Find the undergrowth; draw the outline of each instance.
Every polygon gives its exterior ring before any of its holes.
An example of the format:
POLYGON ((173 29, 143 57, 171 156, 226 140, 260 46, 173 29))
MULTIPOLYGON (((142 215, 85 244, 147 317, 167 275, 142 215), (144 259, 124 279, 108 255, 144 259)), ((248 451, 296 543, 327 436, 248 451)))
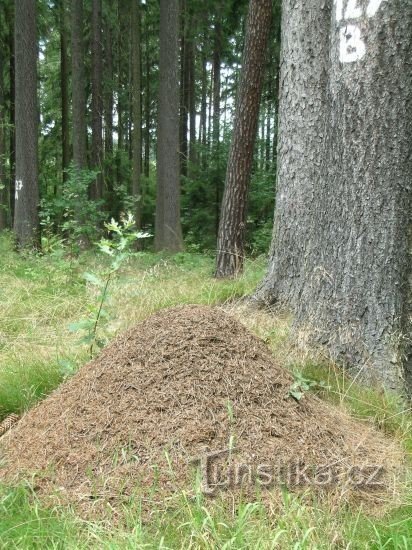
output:
MULTIPOLYGON (((403 505, 379 519, 368 517, 368 510, 346 508, 334 511, 324 503, 308 503, 305 499, 285 493, 282 502, 276 502, 269 511, 258 503, 247 503, 232 510, 217 501, 204 501, 201 495, 192 500, 182 495, 166 507, 154 502, 150 522, 145 521, 140 514, 138 496, 131 502, 120 522, 90 523, 81 520, 68 509, 51 509, 42 507, 28 481, 27 485, 15 487, 0 486, 0 548, 183 548, 221 549, 266 548, 298 549, 335 548, 412 549, 412 490, 403 495, 403 505)), ((408 452, 412 451, 412 416, 405 403, 396 396, 371 388, 362 387, 341 371, 309 350, 298 347, 292 337, 288 318, 250 310, 237 304, 237 300, 252 291, 264 274, 265 259, 247 261, 245 275, 233 281, 216 281, 213 277, 213 257, 207 255, 183 253, 173 256, 136 251, 113 283, 106 308, 109 315, 98 337, 107 343, 121 332, 159 309, 180 304, 223 304, 253 331, 265 340, 282 363, 294 372, 297 380, 309 381, 306 385, 326 400, 349 411, 356 418, 374 424, 389 435, 398 439, 408 452)), ((88 346, 80 343, 78 335, 69 326, 89 316, 98 298, 96 287, 84 278, 84 272, 98 273, 106 267, 104 255, 88 252, 76 257, 66 256, 58 247, 45 256, 21 256, 13 252, 10 238, 2 235, 0 241, 0 420, 13 412, 22 413, 48 394, 88 360, 88 346)))

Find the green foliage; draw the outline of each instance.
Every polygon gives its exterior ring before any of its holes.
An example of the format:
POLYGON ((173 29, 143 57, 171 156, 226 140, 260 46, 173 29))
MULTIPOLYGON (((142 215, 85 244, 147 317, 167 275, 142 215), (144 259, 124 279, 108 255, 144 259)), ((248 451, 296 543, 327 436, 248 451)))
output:
POLYGON ((295 380, 289 390, 289 395, 297 401, 299 401, 304 397, 306 392, 310 391, 319 390, 326 390, 330 389, 324 381, 319 381, 312 379, 306 378, 300 372, 294 374, 295 380))
POLYGON ((79 171, 72 165, 67 171, 68 179, 62 186, 61 195, 42 200, 40 216, 47 246, 50 246, 51 235, 56 232, 60 237, 64 237, 64 241, 73 251, 78 252, 83 247, 96 240, 101 232, 102 223, 106 216, 103 201, 88 201, 89 188, 96 178, 97 172, 90 170, 79 171))
POLYGON ((105 254, 110 258, 110 264, 98 274, 88 272, 84 273, 84 280, 96 288, 98 292, 95 306, 91 308, 88 317, 69 326, 73 332, 80 331, 84 333, 80 343, 89 345, 89 350, 90 358, 93 358, 94 346, 101 348, 106 344, 105 340, 97 336, 98 330, 102 324, 107 323, 109 316, 108 312, 104 309, 109 296, 108 292, 110 283, 123 265, 130 259, 132 253, 131 249, 136 240, 148 237, 151 235, 135 231, 135 222, 132 215, 128 213, 128 216, 122 218, 120 223, 112 219, 110 223, 105 223, 105 227, 111 236, 111 240, 103 237, 97 245, 100 251, 105 254))

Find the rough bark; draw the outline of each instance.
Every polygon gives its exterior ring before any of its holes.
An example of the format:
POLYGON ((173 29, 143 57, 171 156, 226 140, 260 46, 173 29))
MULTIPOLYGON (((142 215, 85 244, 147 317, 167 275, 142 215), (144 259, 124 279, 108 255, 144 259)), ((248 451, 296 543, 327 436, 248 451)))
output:
POLYGON ((71 17, 71 39, 72 61, 72 99, 73 121, 73 158, 74 164, 77 169, 82 170, 87 167, 87 138, 86 115, 86 100, 85 71, 84 64, 85 52, 83 34, 83 0, 72 0, 71 17))
POLYGON ((93 168, 99 171, 95 181, 92 185, 90 191, 91 198, 95 200, 101 199, 103 195, 103 178, 102 174, 103 164, 103 126, 102 122, 103 108, 103 97, 102 93, 103 85, 102 52, 102 7, 101 0, 93 0, 92 5, 92 36, 91 43, 92 65, 92 134, 91 163, 93 168))
POLYGON ((10 163, 9 186, 9 195, 11 219, 11 224, 13 224, 15 207, 15 173, 16 151, 15 128, 15 58, 14 35, 14 5, 11 1, 8 5, 7 16, 9 31, 8 37, 9 45, 9 105, 9 155, 10 163))
POLYGON ((141 185, 142 157, 141 153, 142 145, 142 133, 141 129, 142 123, 141 118, 141 23, 140 0, 132 0, 131 20, 132 24, 131 35, 132 33, 132 117, 133 121, 132 138, 132 192, 133 196, 136 201, 135 212, 135 220, 137 228, 141 228, 141 213, 142 205, 141 200, 142 196, 141 185))
POLYGON ((150 73, 149 38, 148 23, 145 19, 145 69, 146 76, 145 83, 145 98, 144 102, 145 110, 145 121, 144 144, 144 174, 146 178, 149 178, 150 172, 150 151, 151 137, 150 133, 151 127, 151 96, 150 73))
POLYGON ((365 380, 382 382, 389 388, 401 388, 405 379, 410 386, 412 376, 411 321, 412 167, 410 150, 412 138, 412 73, 410 61, 412 52, 412 19, 409 0, 399 0, 392 2, 336 3, 331 14, 322 0, 314 0, 297 9, 291 0, 284 1, 283 53, 282 57, 278 191, 275 227, 268 274, 257 294, 258 299, 271 303, 278 302, 294 311, 297 326, 306 328, 315 341, 325 345, 337 360, 354 367, 365 380), (314 28, 308 27, 311 17, 314 28))
POLYGON ((219 225, 219 220, 221 204, 221 192, 222 184, 219 172, 220 148, 220 122, 221 110, 220 106, 221 96, 221 67, 222 45, 222 28, 220 18, 220 9, 216 15, 216 19, 214 27, 213 65, 213 92, 212 90, 213 106, 212 135, 212 147, 213 159, 215 164, 215 168, 213 176, 215 192, 215 223, 216 237, 218 237, 219 225))
MULTIPOLYGON (((205 147, 207 143, 207 103, 208 81, 207 64, 206 47, 204 43, 202 51, 202 79, 201 102, 200 124, 199 133, 199 143, 205 147)), ((206 156, 204 150, 203 152, 203 156, 206 156)))
POLYGON ((110 200, 112 202, 114 194, 113 154, 113 116, 114 100, 113 95, 114 87, 113 50, 113 30, 111 22, 107 16, 105 23, 105 30, 104 34, 105 40, 105 50, 104 54, 105 64, 105 77, 104 81, 105 85, 104 98, 104 148, 107 161, 105 165, 105 171, 104 178, 110 200))
POLYGON ((272 9, 271 0, 251 0, 248 17, 242 71, 235 113, 233 138, 229 154, 226 177, 225 188, 220 219, 217 249, 217 258, 216 277, 228 277, 237 275, 243 268, 244 259, 247 198, 253 158, 259 115, 259 107, 264 73, 265 55, 270 28, 272 9))
POLYGON ((180 181, 179 158, 179 0, 160 0, 160 37, 159 96, 157 170, 157 192, 155 234, 155 247, 158 251, 163 249, 172 252, 180 251, 183 246, 180 215, 180 181))
POLYGON ((219 143, 220 139, 220 119, 221 111, 220 107, 221 95, 221 65, 222 43, 222 30, 221 23, 217 15, 217 19, 215 23, 214 34, 213 66, 213 142, 215 145, 219 143))
POLYGON ((190 42, 188 38, 190 20, 186 1, 182 0, 181 46, 180 49, 181 50, 180 61, 181 65, 180 70, 180 154, 181 174, 187 177, 188 153, 188 131, 189 95, 190 47, 190 42))
MULTIPOLYGON (((189 56, 188 65, 189 70, 188 83, 189 97, 188 101, 189 115, 189 167, 193 167, 197 161, 196 148, 196 72, 195 45, 192 37, 190 36, 188 43, 188 58, 189 56)), ((192 26, 194 23, 192 18, 192 20, 192 26)))
POLYGON ((68 47, 68 30, 65 0, 60 0, 60 57, 61 67, 60 71, 61 103, 61 113, 62 127, 61 131, 62 139, 62 175, 63 181, 67 180, 67 173, 66 171, 69 166, 71 153, 70 148, 69 104, 69 70, 68 47))
POLYGON ((118 55, 117 72, 118 76, 117 89, 117 133, 118 137, 117 146, 116 166, 117 170, 117 184, 123 182, 122 161, 123 152, 125 148, 125 127, 124 123, 125 103, 125 72, 125 50, 128 43, 127 36, 127 30, 129 26, 126 21, 127 15, 126 10, 127 4, 122 0, 118 0, 117 7, 118 18, 119 22, 117 28, 117 49, 118 55))
POLYGON ((15 5, 15 75, 16 81, 15 102, 16 160, 16 176, 14 230, 19 247, 37 247, 39 243, 39 227, 38 206, 39 200, 38 177, 38 159, 37 154, 38 132, 37 77, 36 0, 20 0, 15 5))
POLYGON ((7 213, 8 215, 7 198, 6 169, 6 152, 5 139, 6 117, 5 101, 4 78, 4 70, 5 62, 3 49, 0 49, 0 231, 6 229, 8 226, 7 213))

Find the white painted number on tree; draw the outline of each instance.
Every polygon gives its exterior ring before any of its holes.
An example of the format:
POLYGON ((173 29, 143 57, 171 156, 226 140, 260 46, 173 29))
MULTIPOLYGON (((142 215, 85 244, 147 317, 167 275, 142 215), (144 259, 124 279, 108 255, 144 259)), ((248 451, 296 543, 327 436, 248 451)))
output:
POLYGON ((362 32, 360 27, 353 22, 365 16, 369 18, 376 15, 381 5, 385 0, 370 0, 366 7, 366 13, 358 0, 347 0, 345 9, 345 4, 344 0, 335 0, 336 14, 336 21, 341 27, 339 32, 340 48, 340 61, 343 63, 353 63, 363 58, 366 53, 366 44, 362 37, 362 32))
POLYGON ((20 191, 23 189, 23 181, 21 180, 16 180, 15 187, 15 198, 16 202, 18 200, 20 191))

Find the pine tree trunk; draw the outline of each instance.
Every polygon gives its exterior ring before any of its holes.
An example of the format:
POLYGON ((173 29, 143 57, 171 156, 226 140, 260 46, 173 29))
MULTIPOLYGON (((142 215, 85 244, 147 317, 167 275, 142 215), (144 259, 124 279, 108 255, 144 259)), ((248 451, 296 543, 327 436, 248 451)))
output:
POLYGON ((72 74, 72 98, 73 120, 73 159, 75 167, 80 170, 84 170, 87 166, 87 138, 86 115, 86 99, 85 70, 84 66, 85 52, 83 34, 83 0, 72 0, 71 25, 72 74))
POLYGON ((157 191, 155 237, 155 249, 173 252, 181 250, 183 246, 180 216, 180 180, 179 157, 179 0, 160 0, 160 37, 159 96, 158 148, 157 155, 157 191))
POLYGON ((15 208, 15 174, 16 152, 15 125, 15 55, 14 32, 14 3, 10 2, 8 6, 7 17, 7 22, 9 30, 8 36, 9 48, 9 133, 9 160, 10 164, 9 183, 9 196, 11 221, 11 225, 13 224, 15 208))
POLYGON ((412 387, 412 350, 411 346, 412 276, 411 261, 412 239, 412 170, 410 150, 412 139, 412 72, 410 62, 412 54, 412 20, 409 0, 390 2, 368 1, 364 5, 336 3, 331 14, 322 0, 314 0, 297 9, 294 2, 286 0, 284 5, 280 119, 279 173, 275 228, 268 275, 257 294, 258 299, 288 307, 295 313, 297 326, 305 327, 314 340, 328 347, 335 359, 356 368, 360 376, 369 381, 380 381, 390 388, 401 388, 405 378, 412 387))
POLYGON ((38 177, 38 159, 37 155, 38 133, 37 78, 37 43, 36 20, 36 0, 20 0, 15 5, 15 67, 16 89, 15 97, 16 119, 16 176, 14 230, 18 245, 22 247, 39 247, 39 227, 38 206, 39 200, 38 177))
POLYGON ((92 38, 91 42, 92 64, 92 137, 91 162, 93 169, 100 171, 90 190, 91 199, 98 200, 103 197, 103 178, 102 174, 103 164, 103 130, 102 126, 103 104, 102 87, 103 89, 102 56, 102 0, 92 0, 92 38))
POLYGON ((189 53, 188 51, 189 59, 188 63, 189 69, 189 82, 188 80, 189 98, 188 104, 189 110, 189 134, 190 138, 189 143, 189 166, 193 167, 197 163, 196 146, 196 76, 195 72, 196 68, 195 57, 195 46, 192 36, 188 42, 189 53))
POLYGON ((220 15, 217 13, 214 29, 213 71, 213 110, 212 133, 212 148, 214 167, 214 172, 213 176, 215 192, 215 226, 216 236, 218 236, 220 211, 221 205, 221 182, 219 170, 220 166, 220 119, 221 111, 220 107, 221 95, 221 67, 222 31, 220 19, 220 15))
POLYGON ((265 55, 270 27, 272 8, 272 0, 251 0, 248 18, 241 79, 236 106, 233 137, 228 162, 224 195, 220 220, 217 250, 217 260, 216 277, 229 277, 237 275, 243 268, 245 249, 246 210, 248 190, 252 166, 254 149, 259 118, 259 109, 265 62, 265 55))
POLYGON ((132 0, 131 19, 132 27, 131 31, 132 35, 132 117, 133 121, 132 138, 132 192, 133 196, 136 201, 135 212, 135 220, 137 229, 141 227, 141 213, 142 205, 141 200, 142 196, 141 185, 142 157, 141 152, 142 148, 141 115, 141 25, 140 0, 132 0))
POLYGON ((150 151, 151 137, 150 133, 151 127, 151 97, 150 74, 149 40, 149 35, 147 17, 145 20, 145 71, 146 75, 145 84, 145 99, 144 103, 145 107, 145 121, 144 144, 144 174, 146 178, 149 178, 150 172, 150 151))
POLYGON ((61 68, 60 72, 61 82, 61 100, 62 140, 62 165, 63 181, 66 181, 67 177, 67 173, 66 171, 70 163, 70 138, 69 115, 69 65, 68 52, 67 23, 66 9, 65 0, 60 0, 60 52, 61 68))
POLYGON ((180 46, 181 54, 180 58, 181 62, 180 73, 180 144, 180 154, 181 174, 187 177, 188 153, 188 124, 189 102, 189 72, 190 68, 189 63, 190 62, 189 55, 190 45, 187 36, 190 23, 186 0, 182 0, 181 47, 180 46))
POLYGON ((126 38, 127 31, 127 27, 125 9, 126 5, 123 0, 118 0, 117 5, 118 19, 117 50, 118 54, 117 71, 118 76, 117 89, 117 133, 118 137, 117 146, 117 154, 116 158, 117 162, 117 180, 118 184, 123 183, 122 162, 122 158, 125 145, 124 146, 125 141, 124 136, 125 132, 124 123, 124 102, 125 86, 124 67, 126 54, 124 52, 124 45, 128 42, 126 38))
POLYGON ((0 123, 0 232, 8 227, 7 216, 8 214, 7 199, 6 170, 6 152, 5 139, 6 117, 5 99, 4 80, 4 53, 3 44, 0 42, 0 123))
MULTIPOLYGON (((208 82, 207 63, 207 59, 205 50, 206 46, 203 44, 202 59, 202 89, 200 123, 199 143, 205 147, 207 143, 207 102, 208 82)), ((205 156, 205 152, 203 149, 202 156, 205 156)))
POLYGON ((109 204, 113 204, 114 198, 113 150, 113 111, 114 105, 113 92, 114 88, 113 51, 113 45, 112 41, 113 35, 113 28, 110 20, 105 20, 105 30, 104 34, 105 38, 105 77, 104 82, 105 86, 104 99, 104 148, 107 161, 105 168, 105 182, 108 192, 109 204))

